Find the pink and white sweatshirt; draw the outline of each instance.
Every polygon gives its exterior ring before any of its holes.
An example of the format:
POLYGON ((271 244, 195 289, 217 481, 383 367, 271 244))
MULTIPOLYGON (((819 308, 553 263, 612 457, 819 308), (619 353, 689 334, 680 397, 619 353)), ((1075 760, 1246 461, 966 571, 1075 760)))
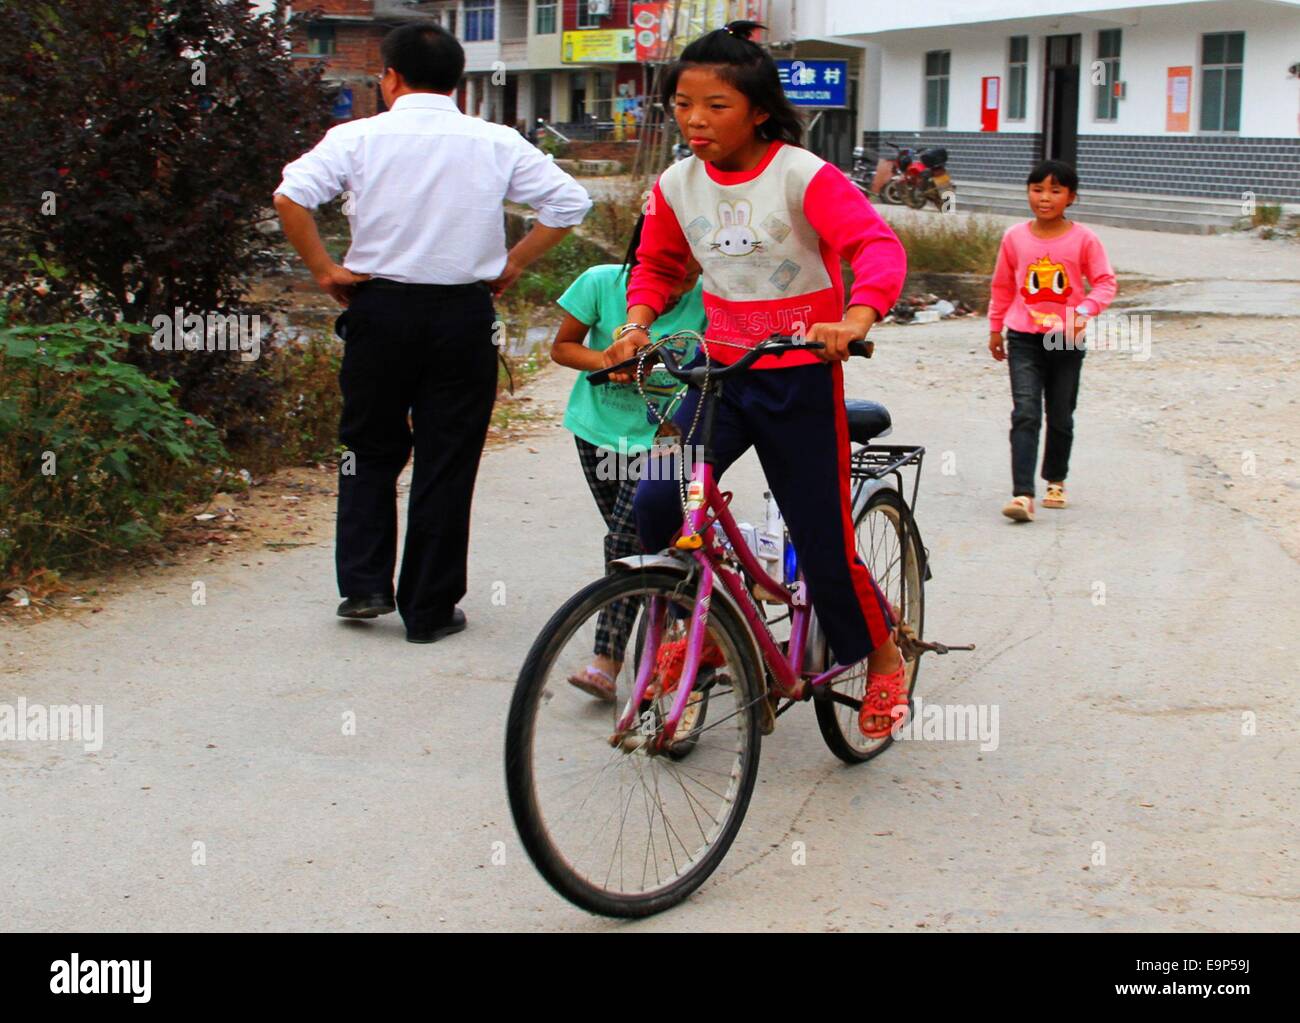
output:
MULTIPOLYGON (((898 298, 906 276, 906 255, 900 242, 859 190, 838 169, 800 147, 774 142, 754 170, 727 173, 696 157, 677 163, 664 171, 653 189, 627 294, 628 308, 643 303, 661 314, 673 285, 683 279, 685 259, 691 254, 702 268, 703 300, 708 320, 705 339, 728 341, 751 347, 773 334, 791 334, 821 322, 842 321, 846 309, 840 259, 848 260, 855 274, 849 304, 871 305, 883 318, 898 298)), ((818 362, 814 352, 797 352, 758 360, 754 368, 775 368, 818 362)), ((719 345, 709 348, 716 362, 734 363, 744 352, 719 345)))
POLYGON ((1046 333, 1063 324, 1067 309, 1077 309, 1080 314, 1091 317, 1102 313, 1114 298, 1117 290, 1116 280, 1101 242, 1089 228, 1074 222, 1066 233, 1054 239, 1039 239, 1030 229, 1030 221, 1009 227, 1003 237, 992 281, 988 314, 990 332, 1001 332, 1004 327, 1028 333, 1046 333), (1090 290, 1083 291, 1085 278, 1090 290))

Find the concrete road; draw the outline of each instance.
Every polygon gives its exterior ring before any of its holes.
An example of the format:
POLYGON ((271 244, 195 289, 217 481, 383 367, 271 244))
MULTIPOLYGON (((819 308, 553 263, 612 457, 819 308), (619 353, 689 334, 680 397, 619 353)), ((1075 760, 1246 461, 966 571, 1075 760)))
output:
MULTIPOLYGON (((267 556, 261 569, 228 564, 162 572, 150 589, 83 620, 6 631, 0 651, 0 703, 102 704, 106 736, 97 753, 70 742, 0 742, 0 850, 6 882, 0 929, 875 929, 1294 929, 1300 922, 1296 795, 1300 569, 1257 522, 1194 493, 1191 466, 1135 426, 1133 406, 1085 383, 1069 509, 1017 527, 998 515, 1007 485, 1007 381, 978 346, 982 323, 879 328, 877 359, 849 365, 850 393, 886 401, 895 413, 895 439, 929 446, 918 516, 934 560, 925 616, 928 637, 979 644, 976 653, 926 658, 918 689, 924 700, 998 707, 998 749, 951 741, 906 741, 866 767, 845 768, 823 746, 810 708, 795 708, 764 743, 760 781, 740 836, 718 873, 682 908, 634 926, 590 918, 556 897, 533 870, 512 829, 504 792, 501 743, 514 676, 537 629, 566 595, 600 572, 599 526, 567 433, 557 427, 485 458, 476 504, 467 633, 431 647, 407 645, 394 618, 354 627, 334 619, 332 550, 320 545, 267 556), (206 605, 192 604, 194 582, 205 583, 206 605)), ((762 481, 751 455, 727 477, 742 513, 757 518, 762 481)), ((535 385, 538 400, 562 401, 571 377, 555 370, 535 385)))

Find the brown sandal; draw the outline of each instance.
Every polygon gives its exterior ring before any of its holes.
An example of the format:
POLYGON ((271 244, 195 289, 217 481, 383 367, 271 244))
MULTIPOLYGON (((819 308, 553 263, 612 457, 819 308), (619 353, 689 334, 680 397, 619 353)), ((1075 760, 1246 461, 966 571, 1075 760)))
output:
POLYGON ((567 678, 570 684, 596 698, 606 702, 613 702, 616 698, 616 684, 614 678, 607 672, 593 665, 589 665, 580 673, 576 673, 567 678))

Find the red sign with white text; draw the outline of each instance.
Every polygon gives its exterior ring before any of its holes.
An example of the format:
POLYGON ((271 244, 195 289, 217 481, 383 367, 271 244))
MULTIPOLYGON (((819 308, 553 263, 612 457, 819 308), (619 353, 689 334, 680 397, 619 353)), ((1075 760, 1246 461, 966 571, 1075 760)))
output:
POLYGON ((996 132, 998 128, 998 114, 1000 102, 1000 78, 996 76, 982 77, 981 100, 981 131, 996 132))

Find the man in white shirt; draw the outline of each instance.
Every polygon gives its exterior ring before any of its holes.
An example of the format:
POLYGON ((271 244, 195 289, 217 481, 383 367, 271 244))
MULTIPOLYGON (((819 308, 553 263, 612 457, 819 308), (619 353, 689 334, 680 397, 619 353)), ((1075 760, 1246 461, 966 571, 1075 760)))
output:
POLYGON ((286 235, 322 288, 345 308, 336 325, 346 344, 340 374, 343 403, 339 437, 347 452, 340 467, 336 552, 341 618, 366 619, 399 609, 411 642, 431 642, 465 628, 465 614, 454 605, 466 592, 466 563, 472 493, 498 382, 492 298, 507 289, 527 267, 580 223, 592 204, 585 190, 512 128, 466 117, 450 98, 464 69, 464 52, 456 39, 438 26, 411 23, 389 32, 382 45, 385 113, 335 126, 312 151, 286 166, 274 199, 286 235), (352 242, 341 266, 333 262, 322 245, 311 210, 343 194, 352 242), (413 450, 415 457, 400 578, 392 590, 396 556, 396 481, 413 450), (537 224, 507 253, 502 202, 508 198, 538 210, 537 224))

